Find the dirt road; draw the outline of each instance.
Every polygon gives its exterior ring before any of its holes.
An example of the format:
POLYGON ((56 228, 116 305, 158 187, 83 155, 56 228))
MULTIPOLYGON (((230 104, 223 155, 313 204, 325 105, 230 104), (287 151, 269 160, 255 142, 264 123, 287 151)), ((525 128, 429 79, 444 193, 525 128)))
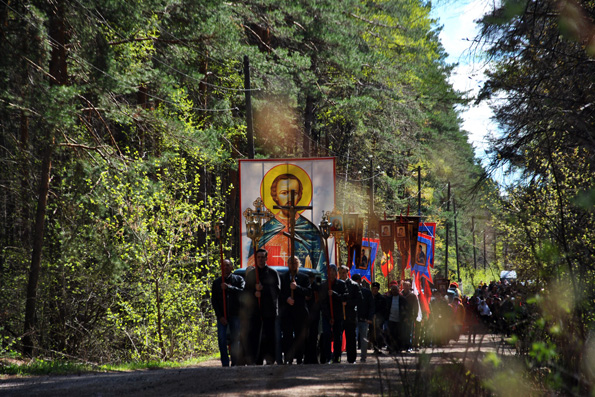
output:
POLYGON ((454 363, 464 363, 472 367, 487 351, 505 355, 510 354, 510 349, 502 344, 499 336, 487 335, 481 344, 467 344, 466 336, 444 348, 428 349, 394 356, 369 354, 367 363, 314 365, 259 366, 222 368, 217 360, 210 360, 199 365, 180 369, 163 369, 126 372, 61 376, 5 377, 0 380, 0 396, 145 396, 152 397, 204 395, 215 396, 242 396, 257 395, 280 396, 366 396, 391 394, 390 390, 402 384, 408 371, 414 371, 421 358, 432 364, 450 365, 454 363))

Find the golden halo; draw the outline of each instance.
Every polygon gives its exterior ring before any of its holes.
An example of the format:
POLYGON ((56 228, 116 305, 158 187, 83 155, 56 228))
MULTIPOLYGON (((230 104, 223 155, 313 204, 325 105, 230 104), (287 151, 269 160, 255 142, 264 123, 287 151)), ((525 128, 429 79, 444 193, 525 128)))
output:
MULTIPOLYGON (((268 171, 262 180, 260 188, 260 193, 266 207, 275 215, 281 210, 273 208, 276 204, 271 195, 271 186, 276 177, 283 174, 290 174, 296 176, 302 184, 303 189, 301 198, 296 205, 307 206, 311 203, 313 193, 312 188, 312 182, 307 172, 295 164, 279 164, 268 171)), ((301 210, 300 214, 305 210, 301 210)))

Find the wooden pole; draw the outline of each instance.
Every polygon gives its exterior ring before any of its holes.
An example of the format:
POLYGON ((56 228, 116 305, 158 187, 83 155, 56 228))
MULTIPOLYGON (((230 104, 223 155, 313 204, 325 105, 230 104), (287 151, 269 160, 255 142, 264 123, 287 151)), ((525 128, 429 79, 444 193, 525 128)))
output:
MULTIPOLYGON (((255 279, 256 285, 260 284, 259 276, 259 272, 257 260, 257 250, 259 249, 258 244, 258 239, 254 239, 254 244, 255 250, 254 249, 255 264, 254 262, 255 279)), ((258 302, 259 310, 261 309, 261 298, 260 296, 257 298, 258 302)), ((262 318, 262 313, 261 316, 262 318)))
MULTIPOLYGON (((221 272, 221 283, 222 285, 225 281, 224 266, 224 261, 222 244, 221 237, 219 237, 220 256, 221 272)), ((226 296, 226 290, 222 289, 223 302, 224 316, 225 320, 227 320, 226 296)))
POLYGON ((457 283, 459 279, 460 281, 460 265, 458 245, 458 235, 457 220, 456 201, 453 197, 453 204, 454 220, 455 242, 456 259, 457 265, 457 283))
POLYGON ((254 149, 253 126, 251 96, 250 69, 250 65, 249 58, 246 54, 244 57, 244 76, 245 92, 246 120, 247 130, 248 152, 248 159, 254 159, 255 150, 254 149))
POLYGON ((474 220, 474 216, 472 216, 472 236, 473 252, 474 266, 474 270, 477 270, 477 266, 476 249, 475 227, 474 220))
POLYGON ((483 247, 484 265, 484 271, 486 270, 487 266, 487 256, 486 239, 486 232, 484 228, 483 243, 483 247))
MULTIPOLYGON (((295 255, 295 211, 290 211, 290 220, 289 224, 290 230, 290 261, 294 261, 295 255)), ((291 208, 295 208, 295 190, 290 190, 290 204, 291 208)), ((294 291, 290 286, 291 297, 292 301, 294 298, 294 291)), ((290 284, 294 279, 294 275, 290 273, 290 284)))
MULTIPOLYGON (((446 224, 445 247, 445 271, 444 278, 448 280, 448 270, 449 248, 449 231, 450 219, 447 219, 446 224)), ((450 214, 450 199, 451 187, 450 182, 448 182, 447 197, 447 216, 451 215, 450 214)))
MULTIPOLYGON (((327 238, 323 238, 325 250, 326 259, 327 267, 327 282, 329 291, 333 290, 332 289, 329 276, 330 272, 330 261, 328 249, 328 240, 327 238)), ((331 318, 334 323, 333 303, 332 299, 332 295, 329 294, 329 304, 330 308, 331 318)))
POLYGON ((418 166, 418 215, 422 216, 421 215, 421 166, 418 166))

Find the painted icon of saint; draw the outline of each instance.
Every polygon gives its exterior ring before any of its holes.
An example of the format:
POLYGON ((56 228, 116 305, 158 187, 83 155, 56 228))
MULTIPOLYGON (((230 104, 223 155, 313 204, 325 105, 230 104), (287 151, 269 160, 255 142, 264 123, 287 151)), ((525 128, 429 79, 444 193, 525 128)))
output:
MULTIPOLYGON (((294 205, 306 206, 311 202, 312 194, 311 182, 307 174, 297 166, 293 166, 289 173, 286 166, 272 168, 263 179, 261 190, 265 206, 276 215, 270 221, 263 225, 263 235, 259 242, 259 247, 264 247, 269 253, 268 264, 272 266, 286 266, 291 255, 290 222, 291 212, 289 208, 275 209, 274 206, 286 207, 291 205, 291 192, 294 191, 294 205), (283 169, 283 173, 278 172, 283 169)), ((318 229, 312 222, 297 211, 295 215, 294 252, 304 267, 310 267, 322 271, 327 268, 323 251, 322 239, 318 229)), ((253 251, 254 247, 250 245, 248 266, 254 264, 253 251)))

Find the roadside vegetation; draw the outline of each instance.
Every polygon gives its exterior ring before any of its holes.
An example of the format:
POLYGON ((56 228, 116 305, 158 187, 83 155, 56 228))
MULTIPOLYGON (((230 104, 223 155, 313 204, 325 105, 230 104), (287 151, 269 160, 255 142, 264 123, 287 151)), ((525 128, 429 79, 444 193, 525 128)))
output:
POLYGON ((21 376, 42 375, 64 375, 88 373, 109 372, 118 372, 144 370, 191 367, 213 358, 215 356, 205 356, 192 359, 177 361, 163 361, 133 362, 117 364, 108 364, 98 365, 90 363, 79 363, 75 360, 53 360, 33 359, 25 361, 20 358, 18 359, 12 359, 8 357, 0 358, 0 375, 17 375, 21 376))

